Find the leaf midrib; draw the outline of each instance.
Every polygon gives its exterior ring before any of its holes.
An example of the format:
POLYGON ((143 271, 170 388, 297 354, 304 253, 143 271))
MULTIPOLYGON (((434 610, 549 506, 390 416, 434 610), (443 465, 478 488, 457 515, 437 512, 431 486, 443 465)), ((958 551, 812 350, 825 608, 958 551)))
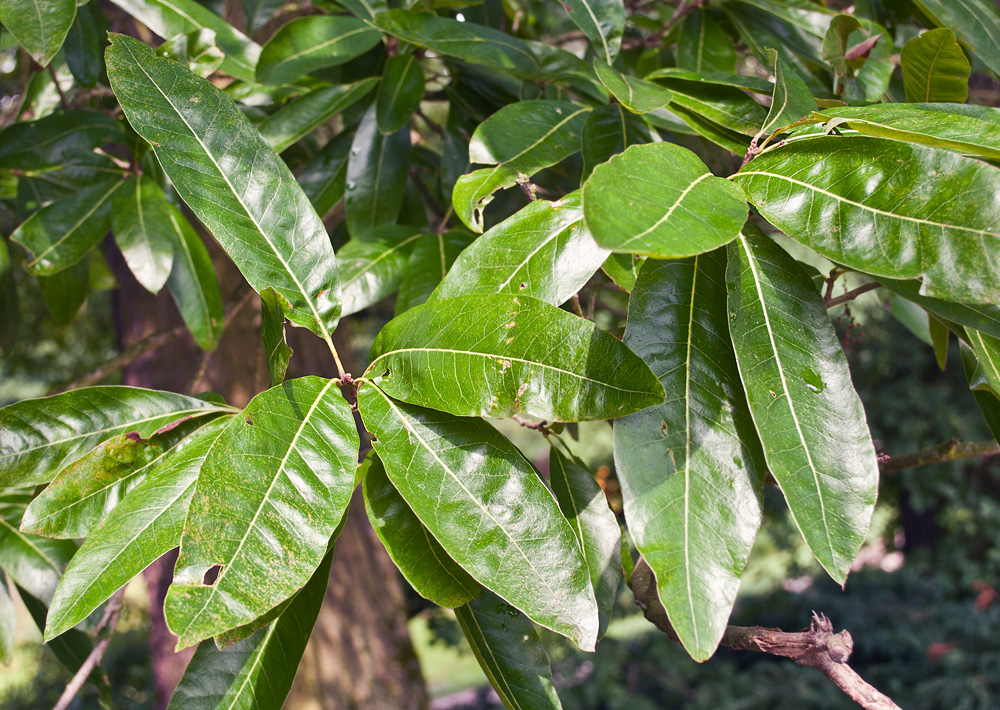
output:
POLYGON ((665 223, 672 215, 675 210, 683 201, 691 190, 703 180, 714 175, 710 172, 706 172, 691 182, 680 194, 662 217, 651 226, 642 232, 616 245, 616 248, 622 248, 644 237, 665 223))

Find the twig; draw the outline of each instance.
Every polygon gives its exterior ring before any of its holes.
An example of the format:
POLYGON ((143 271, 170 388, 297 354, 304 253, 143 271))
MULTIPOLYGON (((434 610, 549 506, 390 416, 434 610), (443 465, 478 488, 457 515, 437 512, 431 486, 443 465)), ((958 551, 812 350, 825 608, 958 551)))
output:
POLYGON ((510 417, 510 418, 521 426, 530 429, 537 431, 545 435, 549 435, 549 430, 546 421, 538 422, 534 422, 519 415, 515 414, 510 417))
MULTIPOLYGON (((852 636, 845 630, 834 634, 832 622, 824 615, 814 612, 810 630, 793 633, 768 628, 727 626, 720 645, 737 650, 756 651, 789 658, 799 665, 813 666, 821 672, 856 703, 867 710, 901 710, 895 703, 861 678, 847 663, 853 648, 852 636)), ((679 640, 659 599, 654 574, 644 559, 640 559, 631 577, 631 585, 637 605, 642 609, 646 618, 675 641, 679 640)))
POLYGON ((833 298, 826 297, 824 300, 828 309, 853 300, 863 294, 874 290, 882 286, 881 284, 873 281, 845 293, 840 296, 833 298))
POLYGON ((104 632, 103 636, 95 645, 83 663, 66 686, 53 710, 66 710, 79 692, 92 672, 100 663, 113 635, 121 613, 125 587, 121 587, 109 600, 102 618, 97 627, 97 633, 104 632))
POLYGON ((437 215, 443 214, 444 210, 438 201, 430 191, 415 168, 411 168, 409 172, 412 181, 426 201, 428 207, 437 215))
POLYGON ((434 132, 440 137, 444 137, 445 133, 444 129, 437 123, 428 117, 419 107, 415 112, 415 115, 422 119, 423 122, 434 132))
POLYGON ((578 317, 583 318, 585 317, 582 309, 580 300, 579 293, 574 293, 570 299, 574 312, 578 317))
POLYGON ((895 473, 907 469, 919 467, 933 463, 971 458, 986 457, 1000 455, 1000 445, 994 440, 966 443, 960 443, 956 437, 935 446, 901 456, 885 458, 880 463, 880 473, 895 473))
POLYGON ((49 72, 60 99, 60 105, 63 110, 67 110, 69 106, 65 95, 60 85, 51 61, 47 68, 49 72))

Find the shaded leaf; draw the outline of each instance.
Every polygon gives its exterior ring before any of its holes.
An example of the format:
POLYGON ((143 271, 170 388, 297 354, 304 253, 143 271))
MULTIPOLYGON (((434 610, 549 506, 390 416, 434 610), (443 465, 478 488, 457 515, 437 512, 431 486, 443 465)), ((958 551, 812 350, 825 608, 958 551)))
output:
POLYGON ((242 0, 243 13, 246 21, 246 26, 245 30, 248 35, 252 35, 259 29, 264 26, 267 22, 284 3, 284 0, 242 0))
POLYGON ((816 103, 805 83, 792 71, 787 62, 778 51, 768 49, 768 56, 772 58, 775 78, 774 91, 767 117, 758 135, 766 137, 783 127, 791 124, 809 115, 816 109, 816 103))
POLYGON ((652 142, 652 138, 648 127, 642 119, 632 113, 627 111, 619 104, 612 104, 595 109, 589 114, 581 132, 581 140, 583 164, 581 183, 587 179, 595 167, 632 145, 652 142))
POLYGON ((86 87, 94 87, 101 76, 103 65, 101 60, 103 45, 103 31, 99 31, 89 4, 76 7, 76 16, 70 29, 66 36, 63 48, 67 65, 77 83, 86 87))
POLYGON ((379 133, 377 123, 376 106, 372 105, 366 112, 354 136, 347 165, 346 174, 345 212, 348 230, 353 237, 379 226, 394 224, 402 205, 410 160, 410 134, 407 126, 388 136, 379 133))
MULTIPOLYGON (((1000 400, 992 393, 982 390, 972 389, 972 393, 989 428, 995 439, 1000 443, 1000 400)), ((960 350, 966 377, 972 387, 974 374, 978 368, 978 363, 971 348, 960 341, 960 350)))
POLYGON ((598 54, 609 64, 613 63, 619 51, 625 24, 625 9, 621 0, 566 0, 564 6, 569 16, 588 38, 598 54))
POLYGON ((267 367, 270 378, 270 386, 273 387, 281 383, 284 379, 293 350, 287 345, 285 329, 285 318, 289 309, 289 305, 286 299, 272 289, 268 288, 261 291, 262 317, 261 331, 267 367))
POLYGON ((929 17, 937 23, 952 30, 958 39, 995 74, 1000 74, 1000 13, 993 4, 985 0, 915 0, 915 4, 929 17))
POLYGON ((943 372, 946 368, 950 332, 946 325, 936 318, 930 317, 928 320, 929 331, 936 360, 939 367, 943 372))
POLYGON ((132 273, 143 287, 155 294, 165 285, 172 269, 177 234, 172 223, 170 206, 160 186, 149 177, 130 177, 112 197, 111 222, 116 242, 132 273))
POLYGON ((638 114, 646 113, 664 107, 672 101, 673 95, 669 90, 653 82, 622 74, 599 59, 595 59, 593 65, 596 73, 601 82, 616 99, 631 112, 638 114))
POLYGON ((319 215, 326 215, 344 196, 348 155, 354 135, 345 132, 340 134, 328 142, 298 173, 297 180, 319 215))
POLYGON ((6 575, 0 571, 0 663, 9 666, 13 658, 15 648, 14 643, 16 609, 9 592, 6 575))
POLYGON ((0 22, 31 55, 36 62, 43 67, 47 67, 62 46, 66 36, 73 24, 76 12, 75 0, 1 0, 0 5, 0 22))
POLYGON ((463 230, 451 230, 441 234, 425 234, 414 245, 406 271, 401 281, 396 299, 395 314, 398 315, 411 308, 426 303, 438 285, 445 277, 460 253, 473 242, 475 236, 463 230))
POLYGON ((156 49, 156 54, 172 59, 187 67, 190 71, 203 78, 207 78, 220 68, 225 59, 225 54, 216 44, 216 32, 211 29, 203 28, 170 38, 156 49))
POLYGON ((377 45, 381 38, 381 34, 367 23, 355 18, 340 16, 315 15, 294 19, 282 26, 263 47, 256 68, 256 81, 267 84, 280 84, 294 81, 304 75, 320 69, 343 64, 363 54, 377 45))
MULTIPOLYGON (((1000 397, 1000 339, 969 328, 966 333, 970 344, 980 365, 981 372, 988 386, 996 396, 1000 397)), ((945 339, 948 331, 945 327, 945 339)))
POLYGON ((175 206, 169 204, 168 211, 169 223, 174 233, 175 254, 167 286, 187 326, 198 345, 204 350, 210 352, 217 346, 224 327, 224 314, 221 294, 212 261, 204 244, 187 219, 175 206))
POLYGON ((830 63, 837 75, 843 77, 847 74, 849 64, 856 68, 856 62, 848 60, 849 37, 855 32, 864 30, 860 20, 852 15, 846 14, 839 14, 832 18, 823 39, 822 48, 822 58, 830 63))
POLYGON ((634 286, 639 271, 646 258, 633 254, 620 254, 612 253, 603 264, 602 268, 612 281, 626 292, 630 293, 634 286))
POLYGON ((312 91, 284 105, 260 124, 258 128, 264 138, 276 153, 280 153, 312 132, 316 127, 325 123, 365 97, 378 83, 378 78, 372 77, 351 84, 323 87, 312 91))
POLYGON ((968 84, 971 68, 952 31, 944 27, 931 30, 909 40, 904 46, 900 54, 905 96, 907 103, 926 102, 951 102, 964 103, 968 96, 968 84))
POLYGON ((0 519, 0 568, 17 586, 33 596, 42 606, 48 606, 59 582, 63 570, 77 549, 76 543, 70 540, 55 540, 24 533, 17 529, 20 522, 20 512, 8 509, 0 519))
POLYGON ((66 325, 71 322, 86 299, 89 285, 90 261, 89 257, 85 257, 76 264, 50 276, 38 276, 38 283, 44 300, 54 321, 59 325, 66 325))
MULTIPOLYGON (((766 119, 767 111, 759 104, 739 89, 723 85, 685 79, 667 75, 658 77, 657 83, 669 89, 672 95, 672 100, 668 110, 674 111, 677 106, 729 131, 748 136, 754 136, 766 119)), ((677 113, 683 118, 683 113, 677 113)))
POLYGON ((342 295, 344 306, 344 315, 352 314, 370 306, 389 295, 398 287, 407 269, 413 245, 425 236, 419 229, 400 225, 380 227, 348 242, 337 254, 342 281, 342 295))
POLYGON ((390 56, 386 63, 376 100, 376 114, 379 131, 384 134, 392 134, 404 127, 418 108, 424 92, 425 82, 422 67, 415 54, 390 56))
POLYGON ((725 72, 735 74, 737 58, 733 42, 725 31, 707 10, 700 8, 687 15, 684 20, 677 46, 677 67, 697 72, 725 72))
POLYGON ((927 311, 937 315, 947 321, 960 324, 1000 338, 1000 306, 972 306, 924 296, 920 293, 921 284, 918 280, 902 281, 880 278, 880 283, 889 290, 917 304, 927 311))

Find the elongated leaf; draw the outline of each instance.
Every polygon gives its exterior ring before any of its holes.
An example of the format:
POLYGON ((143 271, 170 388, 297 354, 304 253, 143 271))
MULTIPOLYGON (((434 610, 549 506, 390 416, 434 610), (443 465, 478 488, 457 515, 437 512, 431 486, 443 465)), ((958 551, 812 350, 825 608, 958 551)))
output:
POLYGON ((0 520, 0 568, 17 586, 30 594, 46 607, 52 598, 60 579, 63 570, 77 549, 76 543, 69 540, 55 540, 22 533, 18 528, 20 516, 17 512, 8 510, 0 520))
POLYGON ((621 555, 622 551, 621 529, 602 489, 582 463, 574 457, 562 455, 554 445, 550 451, 550 483, 561 510, 573 529, 585 558, 595 590, 599 613, 599 638, 603 637, 610 621, 622 575, 621 555))
POLYGON ((510 710, 556 710, 562 707, 553 685, 551 667, 543 646, 532 623, 516 609, 488 591, 484 591, 480 598, 456 610, 456 616, 480 665, 506 708, 510 710))
POLYGON ((210 421, 210 417, 202 416, 170 424, 146 439, 134 433, 120 435, 101 443, 90 452, 62 470, 45 490, 35 498, 25 511, 21 526, 23 531, 48 537, 75 539, 87 537, 130 491, 172 457, 192 434, 210 421))
POLYGON ((425 82, 422 68, 415 54, 399 55, 388 58, 379 89, 376 102, 378 128, 382 134, 391 134, 403 128, 419 105, 424 93, 425 82))
POLYGON ((398 315, 411 308, 426 302, 438 285, 445 277, 460 253, 474 240, 475 236, 463 230, 453 230, 440 234, 426 234, 415 243, 406 272, 402 278, 396 300, 395 314, 398 315))
POLYGON ((857 136, 807 138, 766 152, 751 161, 734 178, 764 217, 786 234, 835 261, 872 274, 898 279, 923 278, 922 294, 938 298, 982 304, 1000 304, 1000 266, 994 246, 1000 233, 1000 207, 992 197, 1000 190, 1000 171, 989 165, 948 152, 894 141, 857 136))
POLYGON ((271 387, 279 385, 284 379, 288 364, 293 352, 286 342, 285 325, 285 318, 289 309, 289 305, 286 299, 269 287, 261 292, 262 316, 262 338, 271 387))
POLYGON ((1000 398, 1000 339, 971 329, 965 332, 981 367, 982 372, 989 387, 1000 398))
POLYGON ((175 254, 167 286, 185 322, 198 345, 205 351, 213 351, 218 343, 224 327, 224 311, 218 282, 211 259, 204 244, 187 219, 178 209, 170 205, 168 211, 169 223, 174 232, 175 254))
POLYGON ((537 171, 555 164, 580 150, 580 136, 585 119, 590 110, 568 102, 532 100, 518 102, 504 107, 478 126, 472 137, 469 148, 469 159, 471 163, 494 165, 460 177, 454 188, 452 199, 456 214, 473 231, 482 232, 484 227, 483 210, 497 190, 514 185, 520 179, 529 177, 537 171))
POLYGON ((345 316, 366 308, 392 293, 399 285, 408 267, 410 254, 414 244, 425 235, 420 230, 400 225, 377 228, 359 238, 352 239, 339 251, 338 260, 342 281, 342 291, 345 316))
POLYGON ((618 341, 589 322, 534 298, 503 294, 487 296, 471 295, 450 299, 435 299, 402 314, 385 326, 373 344, 368 374, 381 377, 380 387, 393 398, 463 416, 503 417, 523 413, 550 420, 573 421, 618 417, 661 402, 664 392, 647 366, 618 341))
POLYGON ((950 332, 947 326, 938 319, 930 316, 928 324, 932 345, 937 363, 942 372, 946 370, 948 348, 950 337, 950 332))
POLYGON ((453 298, 469 294, 493 294, 500 293, 521 294, 537 298, 553 305, 560 305, 581 289, 606 259, 609 251, 597 245, 584 226, 581 193, 577 190, 556 202, 537 200, 481 236, 460 255, 448 275, 435 292, 435 298, 453 298))
POLYGON ((111 225, 118 245, 131 271, 142 286, 152 293, 157 293, 165 284, 172 270, 176 233, 172 223, 170 206, 160 186, 153 179, 130 177, 112 198, 111 225))
POLYGON ((372 452, 362 466, 362 473, 365 507, 372 526, 393 561, 410 584, 420 595, 440 606, 448 608, 458 607, 476 598, 483 588, 452 559, 441 545, 430 533, 392 484, 380 459, 372 452))
POLYGON ((71 110, 57 112, 35 121, 15 123, 0 132, 0 168, 34 171, 57 166, 72 160, 74 155, 89 152, 93 149, 122 138, 122 122, 103 114, 91 111, 71 110))
POLYGON ((8 589, 6 574, 0 571, 0 664, 9 665, 13 659, 16 610, 8 589))
POLYGON ((32 256, 26 265, 31 273, 44 276, 53 274, 68 268, 79 262, 105 235, 110 227, 111 198, 125 183, 121 180, 103 180, 47 205, 33 215, 11 235, 11 239, 28 249, 32 256))
POLYGON ((697 72, 720 72, 735 73, 737 60, 736 52, 732 41, 725 31, 707 10, 700 8, 689 14, 684 20, 677 46, 677 67, 697 72))
POLYGON ((944 28, 937 28, 924 33, 908 41, 904 46, 900 54, 906 102, 910 103, 923 102, 951 102, 964 103, 968 96, 968 82, 971 71, 969 63, 951 30, 944 28))
POLYGON ((329 539, 346 510, 353 487, 359 441, 350 409, 333 380, 308 377, 286 382, 255 397, 241 415, 233 419, 211 449, 203 465, 181 541, 181 550, 164 608, 167 622, 183 647, 253 620, 290 596, 307 581, 326 554, 329 539), (222 567, 212 584, 204 583, 206 573, 218 564, 222 567))
POLYGON ((728 130, 747 136, 754 136, 766 119, 767 112, 762 106, 737 88, 699 81, 693 81, 670 76, 664 76, 657 79, 657 83, 669 89, 672 94, 671 111, 676 105, 728 130))
POLYGON ((68 32, 74 21, 76 10, 75 0, 3 0, 0 4, 0 22, 32 56, 35 61, 44 68, 48 65, 62 46, 68 32))
MULTIPOLYGON (((751 140, 743 135, 720 125, 674 102, 666 111, 678 118, 697 135, 718 146, 739 156, 744 155, 751 140)), ((663 127, 679 132, 672 118, 671 125, 663 127)), ((653 113, 654 121, 657 117, 653 113)), ((657 127, 656 123, 652 124, 657 127)))
POLYGON ((207 78, 220 68, 225 59, 225 54, 216 44, 216 33, 212 29, 202 28, 169 39, 156 49, 157 54, 174 60, 185 66, 196 75, 207 78))
POLYGON ((318 126, 323 124, 363 98, 379 83, 377 78, 372 77, 349 84, 319 88, 306 94, 282 107, 259 125, 259 131, 275 152, 280 153, 310 133, 318 126))
POLYGON ((775 243, 758 232, 746 229, 729 248, 729 297, 730 327, 740 372, 769 469, 783 492, 793 518, 816 558, 836 581, 843 584, 867 532, 877 492, 878 468, 862 405, 852 385, 845 357, 822 300, 808 275, 775 243))
POLYGON ((915 4, 926 14, 937 23, 952 30, 959 40, 992 71, 996 74, 1000 74, 1000 14, 995 6, 985 0, 915 0, 915 4))
POLYGON ((774 68, 775 82, 771 106, 759 135, 766 137, 783 127, 791 124, 809 115, 816 107, 816 102, 807 86, 790 67, 782 54, 775 50, 768 50, 768 56, 772 58, 774 68))
POLYGON ((265 24, 284 3, 283 0, 242 0, 243 11, 246 22, 246 26, 245 30, 248 35, 252 35, 265 24))
POLYGON ((347 165, 346 180, 345 211, 348 229, 353 237, 377 227, 395 223, 402 205, 409 166, 410 144, 409 130, 405 127, 393 134, 386 136, 378 132, 376 106, 372 105, 364 115, 354 136, 347 165))
POLYGON ((903 281, 881 278, 879 282, 889 290, 917 304, 927 311, 942 317, 946 320, 981 331, 996 338, 1000 338, 1000 306, 972 306, 924 296, 920 293, 920 282, 915 280, 911 281, 903 281))
POLYGON ((221 708, 240 708, 248 710, 280 710, 291 687, 295 674, 323 602, 333 556, 331 551, 324 559, 302 590, 275 621, 240 643, 221 650, 211 643, 203 643, 196 652, 171 699, 169 710, 217 710, 221 708))
MULTIPOLYGON (((995 439, 1000 443, 1000 400, 992 393, 983 390, 972 389, 972 393, 989 428, 995 439)), ((960 350, 965 374, 971 388, 978 367, 978 363, 972 349, 960 341, 960 350)))
POLYGON ((625 23, 625 11, 623 3, 619 0, 567 0, 564 6, 573 22, 582 30, 603 60, 609 64, 613 63, 619 51, 625 23))
POLYGON ((89 537, 70 561, 52 599, 46 622, 45 639, 49 641, 79 623, 116 591, 162 555, 179 544, 184 522, 200 468, 211 446, 230 422, 226 417, 209 422, 188 436, 152 474, 134 488, 89 537))
POLYGON ((345 132, 328 142, 298 174, 297 180, 319 215, 326 215, 343 197, 345 190, 347 162, 353 135, 345 132))
POLYGON ((586 651, 594 648, 598 627, 598 612, 588 571, 572 530, 531 465, 518 450, 487 422, 462 418, 393 401, 376 386, 366 385, 359 390, 359 408, 367 428, 377 438, 372 442, 394 487, 448 554, 476 580, 508 601, 538 623, 571 638, 586 651))
POLYGON ((761 520, 763 480, 766 470, 742 388, 726 320, 725 252, 718 250, 695 257, 676 261, 647 260, 640 271, 630 301, 625 343, 650 364, 670 398, 662 404, 617 421, 614 430, 615 457, 629 530, 638 549, 656 574, 659 596, 682 643, 696 661, 712 656, 724 631, 738 590, 740 579, 761 520))
POLYGON ((381 34, 368 24, 358 19, 342 16, 309 16, 295 19, 281 27, 262 49, 256 69, 257 81, 268 84, 279 84, 293 81, 308 73, 327 67, 343 64, 373 48, 380 40, 381 34))
MULTIPOLYGON (((60 637, 52 640, 47 645, 62 665, 72 673, 77 672, 93 650, 94 643, 89 635, 78 629, 71 629, 60 637)), ((47 609, 45 603, 31 595, 28 591, 17 585, 17 593, 38 629, 44 628, 47 609)), ((86 679, 101 690, 110 689, 106 676, 99 670, 95 668, 86 679)))
POLYGON ((88 289, 90 269, 90 257, 85 257, 76 264, 50 276, 44 276, 38 277, 38 283, 44 300, 54 321, 60 325, 65 325, 71 322, 86 299, 88 289))
POLYGON ((231 411, 228 407, 173 393, 129 387, 107 386, 79 389, 48 397, 22 401, 0 409, 0 486, 25 486, 48 482, 63 468, 104 440, 129 432, 136 432, 142 437, 148 437, 164 425, 184 417, 231 411))
POLYGON ((859 19, 849 14, 839 14, 832 18, 823 39, 821 50, 823 59, 831 65, 839 78, 843 79, 847 73, 849 66, 854 69, 860 68, 858 60, 850 61, 846 56, 849 49, 849 37, 854 33, 859 31, 863 32, 863 26, 859 19))
POLYGON ((202 29, 209 29, 215 32, 216 42, 226 55, 220 69, 236 78, 249 82, 255 80, 255 68, 262 50, 259 46, 196 0, 112 0, 115 4, 140 21, 161 37, 168 38, 202 29))
POLYGON ((669 90, 653 82, 622 74, 599 59, 594 59, 594 66, 595 72, 602 83, 621 104, 630 111, 637 114, 643 114, 664 107, 672 101, 673 95, 669 90))
POLYGON ((107 54, 108 71, 114 91, 135 131, 149 142, 178 193, 223 246, 256 291, 271 286, 292 304, 288 319, 328 339, 340 316, 335 258, 324 225, 287 168, 230 98, 208 82, 172 61, 155 56, 148 46, 131 38, 115 34, 107 54))
POLYGON ((374 24, 380 29, 406 42, 432 50, 443 55, 457 58, 473 64, 478 64, 527 76, 537 76, 540 67, 537 59, 525 44, 511 35, 492 28, 448 18, 439 17, 429 13, 403 10, 391 10, 378 13, 374 19, 374 24))
POLYGON ((748 215, 745 199, 739 189, 729 181, 715 177, 696 155, 679 146, 666 142, 632 147, 596 168, 583 187, 584 211, 586 224, 597 243, 616 252, 635 253, 665 258, 675 258, 699 254, 725 244, 734 238, 748 215))
POLYGON ((648 126, 637 116, 627 111, 619 104, 612 104, 594 109, 587 118, 581 133, 582 156, 584 166, 581 178, 581 183, 587 179, 595 167, 632 145, 647 143, 652 141, 648 126))
MULTIPOLYGON (((701 84, 735 88, 754 93, 771 96, 774 92, 774 84, 770 81, 758 77, 742 75, 726 72, 696 72, 674 67, 661 67, 644 76, 647 81, 654 81, 660 79, 670 80, 674 79, 701 84)), ((769 63, 773 65, 772 55, 768 52, 769 63)))

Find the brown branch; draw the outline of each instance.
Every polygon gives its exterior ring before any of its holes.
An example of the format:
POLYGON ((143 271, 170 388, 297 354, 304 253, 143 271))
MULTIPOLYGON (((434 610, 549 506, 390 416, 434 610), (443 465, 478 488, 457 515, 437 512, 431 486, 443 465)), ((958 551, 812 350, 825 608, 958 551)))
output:
POLYGON ((415 112, 415 115, 419 117, 425 124, 430 129, 440 137, 445 137, 445 130, 436 122, 428 117, 419 107, 415 112))
POLYGON ((58 94, 60 101, 60 108, 65 111, 69 108, 69 104, 63 91, 59 83, 58 78, 52 63, 50 63, 47 68, 58 94))
POLYGON ((835 298, 825 297, 825 304, 828 309, 853 300, 866 293, 881 287, 881 284, 873 281, 845 293, 835 298))
POLYGON ((884 458, 880 465, 880 473, 893 473, 934 463, 955 460, 1000 455, 1000 445, 994 440, 966 443, 960 443, 956 437, 935 446, 901 456, 884 458))
POLYGON ((539 422, 535 422, 514 413, 510 418, 521 426, 530 429, 537 431, 545 435, 549 435, 549 431, 546 421, 539 422))
MULTIPOLYGON (((853 648, 853 640, 846 630, 834 634, 832 622, 825 616, 814 612, 810 630, 793 633, 768 628, 727 626, 719 645, 738 650, 756 651, 789 658, 799 665, 812 666, 821 672, 858 705, 867 710, 901 710, 895 703, 861 678, 847 663, 853 648)), ((679 640, 659 599, 654 574, 644 559, 640 559, 631 577, 631 585, 637 605, 642 609, 646 618, 675 641, 679 640)))

